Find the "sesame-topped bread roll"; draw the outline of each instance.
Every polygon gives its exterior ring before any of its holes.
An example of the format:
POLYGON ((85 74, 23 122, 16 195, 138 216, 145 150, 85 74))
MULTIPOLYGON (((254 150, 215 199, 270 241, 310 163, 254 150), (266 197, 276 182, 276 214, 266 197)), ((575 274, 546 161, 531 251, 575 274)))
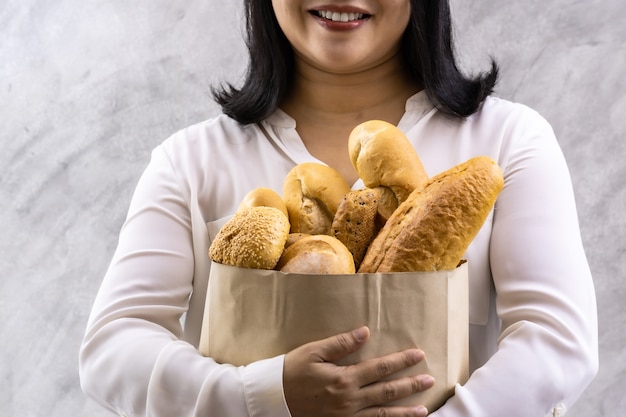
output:
POLYGON ((289 234, 290 225, 287 217, 280 209, 264 206, 257 206, 253 207, 242 207, 235 214, 220 230, 209 248, 209 257, 215 262, 244 268, 263 269, 273 270, 282 253, 289 234))

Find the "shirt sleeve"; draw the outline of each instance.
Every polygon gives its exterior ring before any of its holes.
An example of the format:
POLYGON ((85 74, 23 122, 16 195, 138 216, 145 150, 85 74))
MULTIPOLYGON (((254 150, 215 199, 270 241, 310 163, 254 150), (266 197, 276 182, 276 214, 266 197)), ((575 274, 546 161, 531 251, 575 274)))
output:
POLYGON ((431 415, 435 417, 501 416, 518 417, 562 415, 575 401, 595 376, 598 365, 596 304, 592 279, 581 240, 573 190, 568 169, 551 127, 537 114, 529 110, 517 121, 509 123, 507 133, 512 138, 501 151, 500 162, 505 178, 505 186, 496 204, 490 247, 490 260, 496 295, 496 309, 501 325, 497 351, 485 364, 474 372, 466 384, 456 387, 455 394, 445 405, 431 415))
POLYGON ((158 147, 138 183, 124 224, 120 233, 118 246, 95 300, 81 347, 79 361, 81 385, 85 393, 118 415, 166 417, 177 416, 289 417, 282 389, 283 356, 267 359, 242 367, 220 364, 200 354, 194 346, 184 341, 181 320, 188 308, 193 283, 194 265, 190 212, 184 197, 183 187, 162 147, 158 147))

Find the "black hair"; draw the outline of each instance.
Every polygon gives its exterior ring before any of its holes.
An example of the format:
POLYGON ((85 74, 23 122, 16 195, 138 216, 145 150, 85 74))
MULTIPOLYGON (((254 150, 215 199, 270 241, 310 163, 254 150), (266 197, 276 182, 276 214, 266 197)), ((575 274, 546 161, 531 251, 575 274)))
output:
MULTIPOLYGON (((448 0, 411 0, 411 18, 402 40, 402 51, 404 62, 410 75, 421 84, 431 100, 440 111, 450 116, 462 118, 473 114, 493 91, 498 77, 498 66, 492 58, 490 71, 471 77, 464 75, 457 65, 453 43, 451 14, 448 0)), ((291 86, 294 70, 294 53, 290 44, 280 28, 270 0, 243 0, 246 19, 246 44, 249 55, 247 71, 242 87, 237 88, 230 84, 213 90, 214 97, 224 113, 242 124, 256 123, 266 118, 276 110, 291 86)))
POLYGON ((412 76, 423 85, 426 92, 437 108, 444 113, 453 116, 462 118, 473 114, 493 91, 498 78, 498 66, 492 58, 490 71, 482 73, 474 77, 469 77, 463 74, 458 67, 455 55, 453 40, 453 29, 449 4, 449 0, 411 0, 411 17, 408 28, 404 33, 402 51, 407 69, 412 76))

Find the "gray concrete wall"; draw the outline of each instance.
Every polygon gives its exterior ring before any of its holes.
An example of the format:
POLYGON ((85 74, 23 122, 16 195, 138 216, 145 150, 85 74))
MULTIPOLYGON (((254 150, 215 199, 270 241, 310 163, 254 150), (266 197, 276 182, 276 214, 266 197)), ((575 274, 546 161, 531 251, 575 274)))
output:
MULTIPOLYGON (((3 0, 0 6, 0 268, 3 272, 0 282, 0 408, 6 416, 109 415, 80 393, 77 375, 77 351, 91 303, 116 244, 116 240, 133 188, 154 146, 180 128, 216 114, 217 109, 210 99, 209 85, 220 80, 238 81, 246 59, 241 38, 241 13, 238 0, 173 1, 155 0, 3 0)), ((452 0, 462 65, 472 72, 485 67, 490 53, 500 61, 503 72, 497 95, 530 105, 543 114, 553 125, 569 162, 578 199, 582 232, 596 284, 599 305, 601 366, 597 379, 568 415, 573 416, 620 416, 626 406, 623 397, 626 377, 624 284, 626 175, 624 135, 626 128, 626 3, 622 0, 552 1, 452 0)))

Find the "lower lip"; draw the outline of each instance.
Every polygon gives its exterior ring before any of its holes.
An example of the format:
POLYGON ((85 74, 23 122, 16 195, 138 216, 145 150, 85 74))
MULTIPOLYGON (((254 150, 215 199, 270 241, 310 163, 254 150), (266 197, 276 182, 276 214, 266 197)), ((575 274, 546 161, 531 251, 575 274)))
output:
POLYGON ((318 23, 319 23, 324 27, 330 30, 337 31, 348 31, 356 29, 366 23, 367 19, 362 19, 346 22, 334 21, 327 19, 322 18, 318 16, 314 16, 318 23))

